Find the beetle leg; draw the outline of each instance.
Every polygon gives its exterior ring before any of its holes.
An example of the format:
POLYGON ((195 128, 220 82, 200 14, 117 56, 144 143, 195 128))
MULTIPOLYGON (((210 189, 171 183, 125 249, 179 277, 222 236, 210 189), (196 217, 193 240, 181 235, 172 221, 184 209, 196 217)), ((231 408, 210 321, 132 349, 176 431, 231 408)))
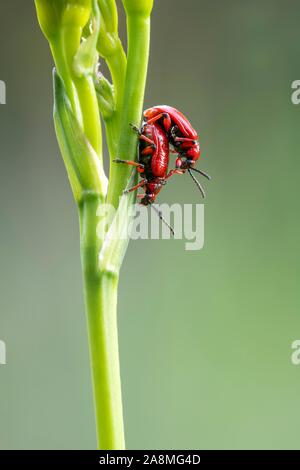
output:
POLYGON ((135 131, 139 136, 139 139, 144 141, 148 143, 155 149, 156 149, 156 145, 155 145, 154 141, 147 137, 142 133, 142 129, 140 129, 136 126, 134 124, 130 124, 130 126, 134 132, 135 131))
POLYGON ((147 143, 149 143, 154 150, 156 149, 156 145, 155 145, 154 141, 142 134, 142 135, 139 136, 139 139, 147 143))
POLYGON ((170 170, 170 171, 166 177, 165 179, 169 179, 171 177, 175 174, 181 175, 185 173, 185 171, 184 170, 180 170, 176 169, 174 170, 170 170))
POLYGON ((175 142, 180 142, 189 143, 193 145, 196 144, 197 141, 194 139, 182 137, 179 137, 175 136, 174 138, 175 142))
POLYGON ((124 160, 120 159, 116 158, 118 159, 114 159, 113 162, 118 163, 126 164, 128 165, 137 167, 137 171, 139 172, 143 172, 144 170, 144 165, 140 163, 128 160, 124 160))
POLYGON ((171 128, 172 123, 170 115, 167 113, 161 113, 148 120, 147 121, 148 124, 152 124, 160 120, 161 119, 163 119, 163 125, 166 131, 169 132, 171 128))
POLYGON ((127 194, 131 192, 135 191, 139 188, 146 185, 144 184, 147 184, 147 180, 145 179, 143 180, 139 183, 131 188, 127 189, 123 191, 123 194, 127 194))
POLYGON ((150 146, 149 146, 144 149, 143 150, 141 153, 143 155, 153 155, 154 151, 154 149, 150 146))

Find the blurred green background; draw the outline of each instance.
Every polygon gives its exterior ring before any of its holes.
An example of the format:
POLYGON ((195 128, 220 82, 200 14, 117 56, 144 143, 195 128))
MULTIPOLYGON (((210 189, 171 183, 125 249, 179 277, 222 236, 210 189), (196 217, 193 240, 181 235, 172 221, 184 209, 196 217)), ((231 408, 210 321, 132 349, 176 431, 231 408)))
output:
MULTIPOLYGON (((299 184, 300 108, 291 104, 291 82, 300 78, 300 2, 296 0, 155 0, 150 65, 145 107, 165 102, 181 109, 199 131, 203 153, 202 168, 213 175, 213 182, 206 184, 208 197, 205 203, 205 248, 199 252, 186 252, 183 241, 143 241, 131 243, 121 275, 119 310, 119 329, 127 447, 131 449, 271 449, 300 448, 300 367, 291 364, 291 342, 300 338, 299 294, 300 260, 299 184)), ((96 447, 80 264, 77 214, 55 138, 52 120, 52 61, 48 46, 37 25, 33 1, 2 2, 0 24, 0 78, 7 83, 7 106, 0 106, 0 152, 1 156, 0 193, 0 338, 7 343, 7 366, 0 366, 0 449, 88 449, 96 447)), ((187 176, 172 181, 161 194, 160 202, 199 202, 199 194, 187 176)))

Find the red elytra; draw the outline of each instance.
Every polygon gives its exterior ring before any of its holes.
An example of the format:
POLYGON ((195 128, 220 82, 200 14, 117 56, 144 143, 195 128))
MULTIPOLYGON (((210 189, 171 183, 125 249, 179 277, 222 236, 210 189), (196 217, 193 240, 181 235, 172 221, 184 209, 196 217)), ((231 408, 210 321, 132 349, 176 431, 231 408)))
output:
POLYGON ((188 120, 181 112, 173 107, 162 105, 155 106, 144 111, 144 122, 150 124, 159 124, 165 131, 168 137, 169 142, 172 146, 177 156, 175 167, 178 173, 183 173, 188 172, 200 191, 203 197, 205 197, 205 193, 201 185, 192 172, 196 172, 210 180, 210 176, 204 172, 195 168, 195 164, 200 157, 200 147, 197 133, 188 120))
POLYGON ((164 105, 158 105, 144 111, 144 121, 150 124, 159 123, 166 132, 169 140, 178 156, 175 168, 185 170, 194 166, 196 161, 200 158, 200 148, 197 131, 192 126, 188 119, 178 110, 172 107, 164 105))

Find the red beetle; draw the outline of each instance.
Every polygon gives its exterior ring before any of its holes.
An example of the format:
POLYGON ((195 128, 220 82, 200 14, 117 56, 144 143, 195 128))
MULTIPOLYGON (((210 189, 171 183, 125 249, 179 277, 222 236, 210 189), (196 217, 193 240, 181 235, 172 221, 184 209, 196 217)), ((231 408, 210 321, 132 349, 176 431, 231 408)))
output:
POLYGON ((161 213, 152 205, 155 201, 157 196, 170 177, 177 173, 181 174, 182 172, 176 169, 168 172, 169 158, 169 141, 167 135, 159 125, 155 124, 150 124, 144 123, 140 129, 132 125, 133 130, 139 134, 138 162, 128 160, 116 159, 113 162, 135 166, 142 179, 138 184, 124 191, 124 194, 134 191, 141 187, 145 190, 145 194, 137 196, 141 199, 141 204, 146 206, 149 205, 156 211, 163 222, 167 224, 173 234, 173 230, 163 218, 161 213))
POLYGON ((149 124, 157 123, 166 131, 169 141, 178 155, 176 162, 176 170, 182 170, 182 174, 187 170, 199 188, 203 196, 205 196, 203 188, 193 175, 191 171, 192 170, 197 172, 209 179, 211 178, 202 171, 195 169, 194 166, 196 162, 200 157, 200 147, 197 133, 188 120, 180 111, 172 107, 164 105, 160 105, 147 109, 144 113, 144 121, 149 124))
POLYGON ((193 165, 200 157, 200 148, 197 133, 188 120, 181 112, 174 108, 169 106, 161 105, 162 106, 157 106, 147 109, 144 113, 144 118, 146 122, 150 124, 152 123, 159 122, 166 131, 172 144, 180 157, 186 157, 186 162, 178 163, 181 168, 185 169, 193 165))

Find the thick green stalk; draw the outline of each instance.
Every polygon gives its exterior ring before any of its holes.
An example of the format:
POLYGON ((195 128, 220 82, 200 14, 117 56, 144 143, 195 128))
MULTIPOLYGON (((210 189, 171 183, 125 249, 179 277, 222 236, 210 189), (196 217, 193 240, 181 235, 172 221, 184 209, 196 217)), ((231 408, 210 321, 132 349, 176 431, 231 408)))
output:
POLYGON ((111 75, 114 86, 115 96, 115 109, 111 118, 105 121, 108 145, 109 152, 111 161, 111 165, 113 165, 112 160, 117 157, 118 145, 118 137, 120 132, 120 128, 123 102, 127 60, 121 42, 119 42, 113 54, 106 59, 111 75))
POLYGON ((81 247, 88 329, 94 398, 96 415, 96 422, 98 441, 98 448, 102 450, 121 450, 125 448, 119 363, 117 323, 117 300, 118 276, 114 273, 107 270, 99 271, 99 254, 102 242, 98 238, 96 232, 98 221, 96 215, 99 204, 103 203, 103 199, 96 195, 90 195, 82 198, 79 208, 81 235, 81 247))
MULTIPOLYGON (((150 37, 150 15, 144 15, 127 12, 127 19, 128 41, 128 51, 127 68, 121 122, 120 135, 117 156, 122 159, 136 160, 137 136, 130 127, 131 123, 139 126, 141 120, 148 64, 150 37)), ((119 203, 119 199, 125 187, 130 175, 130 169, 125 165, 112 164, 107 202, 117 207, 119 203)))
MULTIPOLYGON (((90 346, 94 384, 94 389, 98 435, 98 444, 100 449, 125 449, 123 426, 121 390, 119 367, 117 329, 117 292, 119 272, 128 243, 128 238, 122 239, 114 237, 114 229, 112 225, 107 235, 98 260, 100 273, 89 276, 86 269, 88 265, 92 250, 86 248, 84 229, 87 224, 87 210, 81 209, 82 242, 83 262, 85 277, 86 299, 89 323, 90 346)), ((128 58, 124 91, 118 74, 125 71, 125 60, 118 64, 111 58, 109 62, 117 93, 117 111, 114 115, 114 121, 106 123, 110 148, 111 157, 117 149, 121 158, 136 159, 137 137, 130 127, 130 123, 139 124, 142 112, 149 55, 150 31, 150 7, 147 14, 129 11, 127 0, 124 4, 127 14, 128 36, 128 58), (116 134, 120 135, 118 148, 113 140, 116 134), (122 67, 121 72, 114 67, 122 67), (122 105, 120 99, 123 94, 122 105)), ((111 169, 109 190, 107 202, 118 208, 121 194, 126 185, 131 173, 121 165, 112 164, 111 169)), ((122 196, 119 209, 122 217, 121 225, 127 229, 130 218, 130 207, 135 197, 122 196)))

